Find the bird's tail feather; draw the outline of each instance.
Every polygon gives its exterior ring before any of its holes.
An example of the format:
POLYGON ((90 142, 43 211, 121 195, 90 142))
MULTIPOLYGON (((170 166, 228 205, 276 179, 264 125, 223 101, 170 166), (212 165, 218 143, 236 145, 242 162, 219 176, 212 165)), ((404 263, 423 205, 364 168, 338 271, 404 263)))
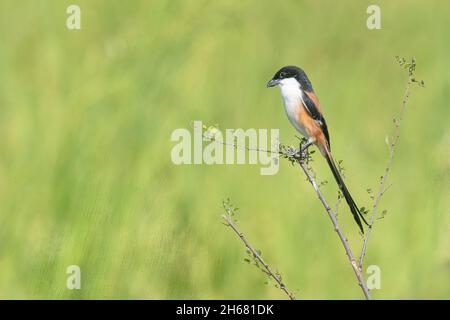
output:
POLYGON ((368 224, 357 205, 356 204, 347 188, 333 159, 330 152, 328 150, 324 150, 323 154, 327 160, 329 166, 338 185, 351 211, 353 216, 361 231, 364 235, 364 230, 361 221, 362 220, 367 226, 368 224))

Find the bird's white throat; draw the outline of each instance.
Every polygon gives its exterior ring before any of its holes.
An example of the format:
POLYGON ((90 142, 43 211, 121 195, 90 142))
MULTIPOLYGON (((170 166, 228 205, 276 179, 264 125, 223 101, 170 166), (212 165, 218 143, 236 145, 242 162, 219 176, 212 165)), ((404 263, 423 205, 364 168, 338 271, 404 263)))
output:
POLYGON ((286 109, 290 108, 295 107, 302 101, 302 90, 301 90, 299 82, 294 78, 288 78, 280 81, 279 85, 281 92, 281 93, 285 106, 286 109))
POLYGON ((303 93, 300 86, 299 82, 294 78, 288 78, 280 81, 279 85, 284 104, 286 114, 291 123, 302 135, 306 136, 305 128, 302 127, 297 118, 300 107, 301 108, 303 101, 303 93))

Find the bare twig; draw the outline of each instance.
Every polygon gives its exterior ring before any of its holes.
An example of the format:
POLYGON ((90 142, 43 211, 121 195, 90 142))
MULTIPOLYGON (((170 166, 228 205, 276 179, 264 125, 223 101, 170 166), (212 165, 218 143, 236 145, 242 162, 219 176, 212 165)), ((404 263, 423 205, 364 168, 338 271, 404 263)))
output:
POLYGON ((392 141, 387 140, 389 148, 389 156, 383 175, 381 176, 379 189, 372 208, 372 213, 368 229, 365 236, 359 261, 359 268, 362 269, 364 260, 366 254, 367 246, 372 230, 373 225, 377 215, 380 202, 382 197, 391 185, 386 185, 389 173, 391 169, 396 149, 400 136, 400 127, 406 111, 410 95, 411 86, 415 83, 423 87, 425 82, 416 80, 414 72, 415 72, 416 63, 414 57, 409 63, 403 58, 396 57, 401 66, 408 70, 408 80, 406 85, 399 117, 394 120, 394 131, 392 141))
POLYGON ((261 269, 264 273, 270 277, 277 283, 277 287, 285 293, 291 300, 295 300, 294 294, 290 291, 287 288, 283 282, 280 274, 273 272, 269 265, 265 262, 261 256, 248 241, 245 236, 239 229, 236 224, 232 216, 229 211, 225 208, 227 212, 226 214, 222 215, 223 220, 224 220, 226 225, 230 227, 236 234, 246 247, 251 253, 254 259, 262 265, 264 269, 261 269))
MULTIPOLYGON (((334 213, 320 190, 318 183, 316 181, 309 164, 311 158, 307 149, 301 156, 300 154, 291 152, 295 149, 287 146, 281 145, 279 151, 265 150, 258 150, 273 153, 279 153, 282 157, 287 159, 293 163, 298 163, 304 171, 308 181, 311 183, 319 199, 322 203, 332 222, 334 229, 337 233, 344 247, 347 256, 356 276, 358 283, 362 290, 366 299, 371 299, 371 296, 365 280, 350 248, 346 238, 339 226, 335 213, 334 213)), ((237 230, 234 231, 241 237, 241 233, 237 230)), ((253 254, 257 252, 249 248, 249 249, 253 254)), ((227 221, 228 224, 234 229, 231 224, 227 221)), ((241 238, 248 247, 246 242, 241 238)), ((273 274, 270 275, 275 279, 273 274)), ((265 263, 261 262, 264 265, 265 267, 265 263)), ((235 147, 237 145, 231 145, 235 147)), ((216 140, 220 142, 222 141, 216 140)))
MULTIPOLYGON (((366 299, 370 300, 371 296, 365 280, 350 248, 347 239, 340 228, 335 214, 327 202, 321 191, 309 164, 311 159, 308 150, 307 150, 301 155, 294 153, 294 149, 288 146, 280 145, 280 150, 276 151, 259 149, 259 151, 279 154, 293 163, 298 163, 304 171, 308 181, 311 183, 318 197, 328 214, 332 222, 334 229, 337 233, 344 247, 347 256, 356 276, 357 281, 363 292, 366 299)), ((237 228, 230 215, 226 216, 223 216, 228 226, 229 225, 241 239, 254 256, 269 272, 268 274, 277 282, 282 290, 292 299, 290 294, 282 283, 280 278, 270 270, 269 266, 265 263, 247 241, 242 233, 237 228)), ((232 144, 231 146, 238 148, 235 144, 232 144)), ((222 143, 219 139, 215 141, 222 143)))
POLYGON ((299 158, 298 162, 308 179, 317 195, 319 199, 326 211, 333 225, 334 229, 338 235, 343 246, 345 250, 346 254, 354 272, 358 282, 363 292, 365 297, 369 300, 371 299, 371 295, 363 275, 352 252, 348 243, 347 239, 340 228, 335 214, 327 202, 318 185, 316 181, 310 172, 306 163, 303 157, 299 158))
POLYGON ((204 125, 202 129, 203 133, 203 139, 206 141, 216 142, 223 145, 227 147, 231 147, 237 150, 246 151, 250 151, 261 152, 271 154, 284 154, 278 150, 271 150, 260 148, 252 148, 245 145, 243 146, 238 145, 234 142, 229 142, 217 137, 218 130, 216 126, 209 126, 204 125))

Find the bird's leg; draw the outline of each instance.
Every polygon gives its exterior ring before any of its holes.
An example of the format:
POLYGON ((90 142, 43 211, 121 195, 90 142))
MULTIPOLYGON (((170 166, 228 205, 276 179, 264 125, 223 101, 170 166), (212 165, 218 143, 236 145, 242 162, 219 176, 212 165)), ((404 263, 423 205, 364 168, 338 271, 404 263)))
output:
POLYGON ((306 156, 305 153, 307 150, 314 142, 308 139, 306 143, 304 145, 304 141, 301 141, 298 149, 293 148, 287 152, 286 153, 287 156, 292 157, 298 158, 302 158, 306 156))
POLYGON ((300 153, 300 149, 290 148, 288 149, 291 149, 287 152, 286 153, 287 156, 292 157, 299 157, 300 153))
POLYGON ((306 153, 305 153, 310 146, 315 142, 309 139, 308 139, 306 144, 303 144, 303 141, 301 142, 299 148, 300 148, 299 153, 302 158, 304 158, 306 155, 306 153))

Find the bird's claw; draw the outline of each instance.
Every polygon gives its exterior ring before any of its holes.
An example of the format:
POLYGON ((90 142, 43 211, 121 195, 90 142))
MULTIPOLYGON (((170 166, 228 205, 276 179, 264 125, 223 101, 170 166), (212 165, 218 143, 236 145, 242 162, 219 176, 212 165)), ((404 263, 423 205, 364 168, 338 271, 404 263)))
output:
POLYGON ((294 148, 290 149, 290 150, 286 152, 286 155, 290 157, 300 157, 300 151, 299 149, 295 149, 294 148))
POLYGON ((299 148, 299 152, 302 157, 304 157, 308 155, 308 150, 309 148, 312 144, 312 142, 307 141, 309 142, 305 142, 307 143, 300 142, 299 148))
POLYGON ((303 143, 301 142, 299 146, 299 149, 294 149, 296 148, 289 147, 289 151, 288 149, 285 153, 285 155, 288 157, 292 157, 296 159, 304 159, 307 157, 308 153, 308 149, 311 144, 312 143, 303 143))

